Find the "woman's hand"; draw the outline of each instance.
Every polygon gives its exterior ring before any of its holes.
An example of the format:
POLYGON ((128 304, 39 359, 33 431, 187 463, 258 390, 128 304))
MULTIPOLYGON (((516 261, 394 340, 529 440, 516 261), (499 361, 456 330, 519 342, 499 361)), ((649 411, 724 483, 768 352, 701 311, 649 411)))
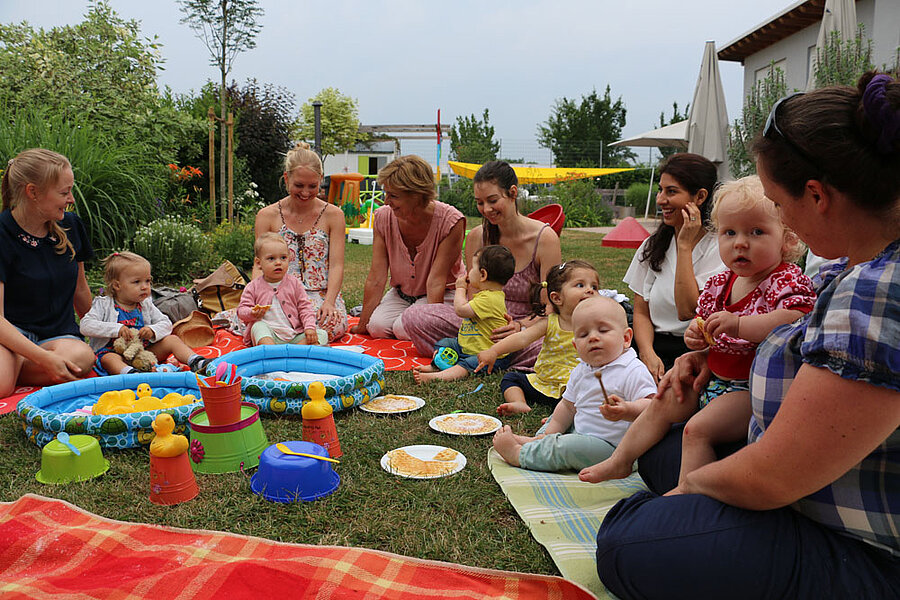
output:
POLYGON ((318 323, 324 327, 322 328, 327 328, 335 326, 340 318, 340 315, 333 302, 325 301, 321 306, 317 312, 316 318, 318 323))
POLYGON ((492 331, 491 340, 494 343, 516 333, 522 332, 525 326, 521 321, 515 321, 508 313, 504 315, 507 321, 507 325, 497 328, 492 331))
POLYGON ((689 202, 682 210, 683 223, 681 228, 678 232, 676 242, 681 249, 692 250, 701 236, 697 236, 703 227, 702 219, 700 210, 694 202, 689 202))
POLYGON ((643 352, 640 357, 649 370, 655 381, 659 382, 665 373, 665 366, 661 358, 657 356, 654 352, 650 351, 651 352, 643 352))
POLYGON ((666 373, 660 381, 656 398, 661 398, 667 389, 672 388, 678 402, 683 402, 685 397, 685 390, 692 389, 699 394, 706 386, 711 378, 711 372, 708 366, 706 351, 695 351, 683 355, 676 359, 673 368, 666 373))
POLYGON ((73 381, 82 377, 82 370, 73 362, 53 352, 45 351, 42 359, 39 364, 50 377, 53 382, 60 383, 73 381))
POLYGON ((353 326, 349 329, 350 333, 354 334, 363 335, 369 335, 367 328, 367 323, 358 322, 358 324, 353 326))

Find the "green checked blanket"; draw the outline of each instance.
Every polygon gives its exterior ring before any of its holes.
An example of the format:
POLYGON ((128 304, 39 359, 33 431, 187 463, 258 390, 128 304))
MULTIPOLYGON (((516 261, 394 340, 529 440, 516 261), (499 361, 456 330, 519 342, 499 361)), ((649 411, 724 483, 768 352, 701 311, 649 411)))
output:
POLYGON ((527 525, 535 539, 546 548, 563 576, 589 589, 600 598, 610 598, 598 577, 596 570, 596 536, 600 523, 610 508, 618 501, 646 488, 637 472, 625 479, 593 484, 580 481, 575 473, 560 474, 530 471, 510 466, 491 448, 488 453, 488 465, 494 477, 518 514, 527 525))

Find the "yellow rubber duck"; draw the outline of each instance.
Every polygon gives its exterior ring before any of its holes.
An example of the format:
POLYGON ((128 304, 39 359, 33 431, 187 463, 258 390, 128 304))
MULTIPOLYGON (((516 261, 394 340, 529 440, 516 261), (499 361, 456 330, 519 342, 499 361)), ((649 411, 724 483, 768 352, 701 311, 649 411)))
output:
POLYGON ((152 396, 152 389, 150 385, 146 383, 143 383, 138 385, 136 392, 137 397, 139 398, 152 396))
POLYGON ((159 457, 176 457, 186 452, 189 446, 188 440, 185 436, 179 435, 173 435, 175 424, 173 417, 167 413, 162 413, 157 416, 152 425, 152 427, 157 436, 151 441, 149 450, 151 455, 159 457))
POLYGON ((102 394, 92 408, 92 414, 122 414, 133 411, 131 409, 135 400, 135 391, 128 389, 120 390, 109 391, 102 394))

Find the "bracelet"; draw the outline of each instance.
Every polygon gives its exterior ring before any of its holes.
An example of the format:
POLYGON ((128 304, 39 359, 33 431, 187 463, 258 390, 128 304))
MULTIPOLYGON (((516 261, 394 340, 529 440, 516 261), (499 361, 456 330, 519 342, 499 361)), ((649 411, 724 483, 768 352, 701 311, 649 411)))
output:
POLYGON ((743 339, 740 335, 740 321, 741 317, 739 316, 738 315, 737 326, 736 337, 739 338, 743 339))

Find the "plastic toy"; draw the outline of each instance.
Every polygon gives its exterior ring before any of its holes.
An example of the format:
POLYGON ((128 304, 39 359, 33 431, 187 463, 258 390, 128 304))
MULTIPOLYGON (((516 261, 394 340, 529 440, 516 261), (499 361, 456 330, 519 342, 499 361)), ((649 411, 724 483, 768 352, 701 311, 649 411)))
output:
POLYGON ((441 370, 445 370, 455 365, 459 361, 458 353, 450 347, 442 347, 434 356, 433 361, 436 367, 441 370))
POLYGON ((76 435, 70 436, 64 432, 60 432, 56 439, 45 445, 41 454, 41 469, 36 475, 37 481, 44 484, 60 484, 91 479, 105 473, 109 467, 109 462, 104 459, 100 446, 96 439, 88 435, 76 435))
POLYGON ((113 390, 102 393, 92 408, 92 415, 106 415, 123 414, 171 408, 195 403, 198 399, 192 394, 183 395, 176 392, 170 392, 162 399, 154 397, 152 389, 148 383, 143 383, 138 386, 136 391, 131 389, 113 390))
POLYGON ((259 468, 251 479, 251 491, 272 502, 287 503, 301 501, 311 501, 327 496, 336 490, 340 483, 340 477, 333 469, 333 465, 327 462, 326 450, 321 445, 300 441, 288 441, 284 443, 270 446, 263 451, 259 460, 259 468), (281 445, 289 448, 290 454, 285 453, 277 447, 281 445))
POLYGON ((204 408, 197 409, 190 416, 189 421, 191 432, 190 455, 194 472, 206 473, 223 473, 236 472, 253 468, 259 464, 259 457, 269 444, 260 420, 258 407, 250 403, 241 403, 240 408, 240 420, 233 424, 222 426, 210 425, 209 416, 204 408))
POLYGON ((336 412, 360 405, 379 395, 384 388, 384 361, 368 355, 330 347, 285 344, 281 345, 262 345, 229 353, 227 356, 214 359, 207 368, 207 373, 214 373, 220 363, 228 361, 240 372, 243 401, 255 403, 263 414, 300 415, 303 404, 308 398, 306 382, 278 381, 262 378, 257 376, 277 371, 295 371, 307 373, 333 375, 338 377, 325 382, 325 399, 336 412))
POLYGON ((308 385, 309 402, 303 405, 301 413, 303 422, 303 441, 319 444, 324 447, 332 458, 339 458, 342 454, 337 434, 331 405, 325 401, 325 386, 320 382, 313 382, 308 385))
POLYGON ((130 340, 120 335, 113 343, 113 350, 117 353, 121 355, 126 363, 138 371, 145 372, 153 371, 158 363, 156 356, 151 352, 145 349, 143 345, 143 341, 138 336, 138 329, 130 328, 131 336, 130 340))
POLYGON ((171 458, 177 456, 186 452, 188 448, 188 441, 185 436, 173 434, 175 423, 171 415, 163 413, 157 416, 152 425, 153 430, 156 434, 155 438, 151 441, 149 451, 152 456, 171 458))
POLYGON ((214 375, 203 379, 197 379, 201 382, 200 391, 209 423, 213 426, 229 426, 241 420, 241 377, 236 374, 236 367, 226 362, 220 362, 216 367, 214 375))
POLYGON ((163 413, 156 417, 152 426, 157 435, 150 444, 150 490, 149 499, 152 503, 160 505, 172 505, 190 500, 197 496, 199 491, 187 454, 188 442, 185 436, 173 434, 175 423, 170 414, 163 413))

